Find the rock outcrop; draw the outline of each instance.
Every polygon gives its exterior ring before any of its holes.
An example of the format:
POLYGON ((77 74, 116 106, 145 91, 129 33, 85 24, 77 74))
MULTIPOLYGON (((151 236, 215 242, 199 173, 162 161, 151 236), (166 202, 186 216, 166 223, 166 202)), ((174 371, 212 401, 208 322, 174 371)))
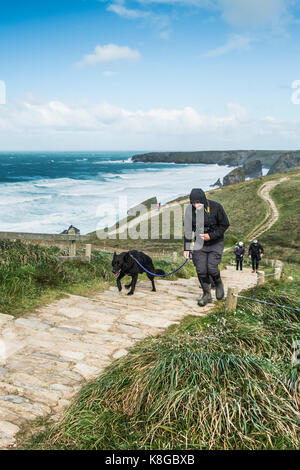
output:
POLYGON ((245 172, 242 166, 234 169, 223 178, 223 186, 225 186, 238 183, 245 181, 245 172))
POLYGON ((70 225, 69 228, 61 232, 61 234, 80 234, 80 230, 72 225, 70 225))
POLYGON ((262 176, 262 162, 259 160, 254 160, 246 162, 243 166, 243 168, 245 172, 245 176, 251 178, 256 178, 262 176))
POLYGON ((290 152, 281 156, 271 167, 267 175, 276 173, 285 172, 300 167, 300 152, 290 152))
POLYGON ((209 186, 212 187, 221 187, 222 185, 222 183, 219 177, 218 180, 213 184, 209 186))

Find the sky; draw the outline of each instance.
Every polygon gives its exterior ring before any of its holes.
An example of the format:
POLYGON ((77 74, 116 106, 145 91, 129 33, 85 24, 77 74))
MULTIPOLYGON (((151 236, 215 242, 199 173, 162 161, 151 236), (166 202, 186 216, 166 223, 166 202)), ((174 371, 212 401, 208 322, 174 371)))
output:
POLYGON ((167 150, 300 149, 300 2, 295 0, 45 0, 19 0, 8 2, 1 1, 0 30, 0 150, 167 150))

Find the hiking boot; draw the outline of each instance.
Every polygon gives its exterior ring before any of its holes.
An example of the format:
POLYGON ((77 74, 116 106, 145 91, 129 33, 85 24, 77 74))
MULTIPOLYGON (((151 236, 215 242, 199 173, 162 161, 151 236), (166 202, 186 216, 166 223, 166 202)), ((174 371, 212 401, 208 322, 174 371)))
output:
POLYGON ((224 295, 224 287, 220 275, 218 278, 214 278, 214 280, 216 287, 216 296, 217 300, 219 300, 223 299, 224 295))
POLYGON ((203 292, 203 296, 198 300, 198 305, 200 306, 204 306, 208 303, 212 302, 211 291, 210 284, 199 278, 203 292))

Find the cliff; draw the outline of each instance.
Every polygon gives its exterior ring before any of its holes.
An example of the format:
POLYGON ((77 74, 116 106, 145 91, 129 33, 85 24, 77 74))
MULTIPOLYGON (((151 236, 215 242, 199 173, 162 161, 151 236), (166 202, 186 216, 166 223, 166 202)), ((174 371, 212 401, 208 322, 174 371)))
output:
POLYGON ((223 186, 231 185, 232 184, 239 183, 245 181, 245 172, 243 168, 244 167, 240 167, 236 168, 226 175, 223 179, 223 186))
POLYGON ((300 167, 300 152, 290 152, 281 156, 271 167, 267 175, 282 172, 284 172, 300 167))
POLYGON ((233 150, 231 151, 202 151, 180 152, 151 152, 143 154, 138 154, 133 156, 132 159, 135 162, 150 162, 165 163, 188 164, 215 164, 233 166, 239 166, 252 161, 259 160, 262 162, 262 166, 269 169, 278 159, 282 155, 288 153, 287 151, 249 150, 233 150))
POLYGON ((262 164, 260 160, 252 160, 254 161, 249 161, 244 164, 243 166, 245 173, 246 177, 252 178, 256 178, 262 176, 262 164))

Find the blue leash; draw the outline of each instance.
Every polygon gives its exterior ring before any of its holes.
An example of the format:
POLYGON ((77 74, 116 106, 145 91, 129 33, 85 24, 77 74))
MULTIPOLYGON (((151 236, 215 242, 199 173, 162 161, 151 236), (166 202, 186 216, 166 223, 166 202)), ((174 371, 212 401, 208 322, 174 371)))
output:
POLYGON ((143 270, 149 274, 154 276, 165 277, 169 276, 175 273, 179 270, 188 262, 190 258, 187 258, 184 262, 183 264, 173 271, 167 274, 156 274, 149 271, 134 257, 130 253, 130 255, 143 270))

